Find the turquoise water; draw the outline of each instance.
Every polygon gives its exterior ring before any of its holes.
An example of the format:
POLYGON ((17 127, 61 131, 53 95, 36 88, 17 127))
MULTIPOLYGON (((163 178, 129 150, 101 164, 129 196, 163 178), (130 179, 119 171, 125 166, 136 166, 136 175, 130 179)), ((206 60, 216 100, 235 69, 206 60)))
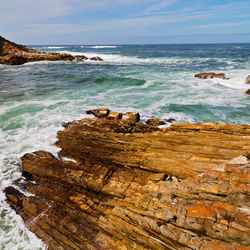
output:
MULTIPOLYGON (((250 74, 250 44, 213 45, 129 45, 105 46, 33 46, 40 51, 66 52, 74 55, 99 56, 103 58, 104 62, 44 62, 30 63, 19 66, 0 66, 0 189, 6 187, 15 179, 20 176, 20 158, 24 153, 42 149, 55 153, 59 150, 53 145, 56 140, 56 133, 61 127, 62 122, 85 117, 85 110, 100 107, 107 107, 116 111, 140 111, 143 120, 153 117, 164 119, 169 118, 174 118, 179 122, 202 122, 206 121, 225 122, 236 124, 250 124, 250 97, 243 93, 250 87, 245 84, 245 77, 250 74), (193 77, 195 73, 208 71, 224 72, 231 80, 214 79, 202 80, 193 77)), ((0 240, 2 249, 40 249, 46 247, 36 237, 25 228, 20 218, 8 206, 4 201, 4 194, 0 191, 0 240)))

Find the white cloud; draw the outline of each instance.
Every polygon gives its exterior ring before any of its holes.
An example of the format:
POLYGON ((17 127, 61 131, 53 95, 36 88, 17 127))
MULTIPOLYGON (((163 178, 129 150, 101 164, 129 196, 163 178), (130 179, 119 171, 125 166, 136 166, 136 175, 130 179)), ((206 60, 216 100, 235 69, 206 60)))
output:
POLYGON ((145 13, 145 14, 149 14, 156 11, 162 10, 162 9, 167 7, 168 6, 175 4, 178 1, 176 0, 163 0, 163 1, 155 3, 156 4, 149 6, 151 7, 146 8, 145 13))
POLYGON ((220 27, 229 27, 241 25, 250 24, 250 22, 231 22, 227 23, 218 23, 212 24, 202 25, 190 27, 188 29, 192 30, 201 29, 215 28, 220 27))

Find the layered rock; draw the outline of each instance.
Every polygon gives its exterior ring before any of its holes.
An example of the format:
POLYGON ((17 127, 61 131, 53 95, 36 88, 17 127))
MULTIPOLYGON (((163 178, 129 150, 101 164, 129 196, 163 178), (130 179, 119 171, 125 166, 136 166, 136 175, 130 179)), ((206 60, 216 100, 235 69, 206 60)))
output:
POLYGON ((27 46, 19 45, 7 40, 4 38, 0 36, 0 64, 15 65, 20 65, 29 62, 42 61, 46 60, 47 61, 84 61, 88 59, 98 61, 103 61, 103 59, 99 57, 87 58, 88 57, 82 55, 80 56, 73 56, 69 54, 63 53, 51 53, 39 52, 27 46))
POLYGON ((230 79, 226 77, 224 73, 220 73, 208 72, 209 73, 205 72, 207 73, 201 73, 195 74, 195 77, 203 79, 218 78, 226 80, 230 79))
POLYGON ((5 189, 7 201, 23 219, 27 227, 46 243, 50 249, 132 249, 250 249, 250 230, 249 226, 250 204, 249 194, 250 166, 249 160, 250 144, 250 126, 213 123, 193 124, 175 124, 168 128, 159 129, 156 125, 149 125, 122 119, 109 119, 108 115, 112 112, 106 109, 93 112, 101 118, 88 118, 64 124, 65 129, 58 132, 56 145, 61 148, 57 158, 49 152, 39 151, 24 155, 22 161, 24 179, 17 180, 14 184, 20 187, 21 192, 12 186, 5 189))

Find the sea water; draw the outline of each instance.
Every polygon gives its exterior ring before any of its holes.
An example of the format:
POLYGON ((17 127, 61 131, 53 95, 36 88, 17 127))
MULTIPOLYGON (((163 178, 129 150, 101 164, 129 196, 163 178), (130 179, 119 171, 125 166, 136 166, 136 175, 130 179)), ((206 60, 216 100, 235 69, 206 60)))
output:
POLYGON ((7 204, 2 190, 16 179, 21 176, 21 166, 20 157, 25 153, 40 150, 47 150, 55 154, 59 151, 54 145, 56 138, 56 132, 62 128, 61 123, 85 117, 85 111, 94 108, 107 107, 118 112, 139 111, 143 121, 149 118, 156 117, 161 119, 174 118, 178 122, 228 122, 234 124, 250 124, 250 97, 243 93, 250 87, 245 83, 245 79, 250 73, 250 44, 212 44, 210 45, 121 45, 37 46, 32 47, 38 50, 43 51, 69 53, 73 55, 98 56, 104 59, 103 63, 88 60, 83 62, 38 62, 15 66, 0 65, 0 231, 1 249, 46 249, 45 245, 33 234, 26 229, 21 219, 7 204), (194 77, 195 73, 212 71, 218 73, 223 72, 230 80, 216 79, 199 79, 194 77))

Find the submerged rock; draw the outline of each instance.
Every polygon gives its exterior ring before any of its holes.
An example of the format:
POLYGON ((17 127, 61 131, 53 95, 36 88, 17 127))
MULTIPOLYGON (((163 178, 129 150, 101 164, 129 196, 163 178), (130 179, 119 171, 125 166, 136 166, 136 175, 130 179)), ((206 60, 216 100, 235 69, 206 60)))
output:
POLYGON ((218 73, 210 72, 208 73, 201 73, 195 74, 195 77, 203 79, 216 78, 220 78, 226 80, 230 79, 226 77, 224 73, 218 73))
MULTIPOLYGON (((23 219, 27 227, 46 243, 50 249, 218 249, 249 249, 250 242, 249 217, 250 202, 249 195, 250 166, 249 162, 250 140, 250 125, 232 125, 224 123, 183 124, 175 124, 168 128, 161 129, 137 122, 119 119, 110 119, 102 118, 88 118, 64 124, 65 129, 57 133, 58 140, 56 144, 61 150, 58 158, 45 150, 23 155, 22 160, 23 173, 27 180, 5 189, 7 201, 23 219), (28 196, 16 190, 17 185, 33 194, 28 196), (68 160, 63 160, 65 156, 68 160)), ((103 109, 92 113, 98 116, 112 112, 103 109)))

